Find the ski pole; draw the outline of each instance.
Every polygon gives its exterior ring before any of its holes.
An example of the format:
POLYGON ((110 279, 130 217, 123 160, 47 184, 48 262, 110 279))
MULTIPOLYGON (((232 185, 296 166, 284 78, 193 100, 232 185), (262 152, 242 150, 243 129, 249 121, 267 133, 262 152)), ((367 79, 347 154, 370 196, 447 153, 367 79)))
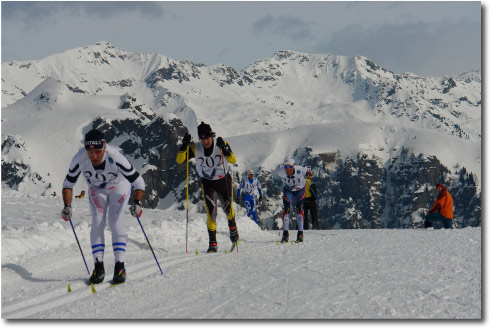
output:
POLYGON ((78 239, 72 222, 70 217, 69 221, 71 225, 73 231, 78 245, 80 251, 85 265, 88 273, 90 276, 90 272, 88 268, 87 264, 85 260, 84 255, 82 250, 78 239))
POLYGON ((186 199, 187 203, 186 210, 186 253, 188 253, 188 222, 189 196, 189 147, 187 144, 186 153, 187 170, 186 173, 186 199))
POLYGON ((163 274, 162 270, 158 261, 156 257, 152 247, 150 243, 144 230, 142 225, 141 224, 139 217, 137 217, 138 222, 141 228, 147 242, 153 255, 156 262, 161 273, 162 274, 163 274))

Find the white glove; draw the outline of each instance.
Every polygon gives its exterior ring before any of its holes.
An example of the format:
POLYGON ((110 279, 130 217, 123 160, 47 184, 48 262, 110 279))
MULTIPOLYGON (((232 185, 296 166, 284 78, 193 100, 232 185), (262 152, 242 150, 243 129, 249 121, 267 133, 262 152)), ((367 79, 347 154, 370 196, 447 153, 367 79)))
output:
POLYGON ((65 221, 69 221, 71 219, 72 215, 72 209, 70 205, 66 205, 61 212, 61 216, 65 221))
POLYGON ((142 212, 142 206, 141 201, 134 201, 133 205, 130 206, 130 211, 133 216, 138 218, 141 216, 142 212))

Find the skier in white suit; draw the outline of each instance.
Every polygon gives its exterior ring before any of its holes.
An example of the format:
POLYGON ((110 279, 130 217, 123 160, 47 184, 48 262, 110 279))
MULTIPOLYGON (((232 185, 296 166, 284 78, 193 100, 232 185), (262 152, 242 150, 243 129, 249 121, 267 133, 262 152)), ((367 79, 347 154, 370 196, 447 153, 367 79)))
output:
POLYGON ((282 166, 277 167, 273 172, 281 178, 284 184, 283 195, 283 203, 284 207, 283 214, 283 234, 281 242, 284 243, 289 241, 289 224, 291 203, 296 199, 296 208, 298 229, 297 238, 298 243, 303 242, 304 216, 304 211, 306 176, 310 169, 311 168, 297 165, 295 167, 294 159, 290 157, 286 157, 282 166))
POLYGON ((124 265, 126 246, 126 234, 122 215, 131 195, 131 186, 134 190, 133 203, 130 208, 131 214, 136 217, 142 216, 142 200, 144 195, 145 183, 143 179, 123 154, 121 149, 107 144, 103 133, 95 129, 88 132, 85 136, 85 147, 81 147, 73 159, 63 184, 62 194, 64 203, 64 207, 61 213, 62 218, 67 221, 71 219, 72 209, 73 187, 81 173, 84 177, 88 187, 89 202, 92 215, 92 226, 90 238, 95 267, 89 281, 94 284, 101 283, 104 279, 105 273, 103 261, 105 247, 104 230, 107 218, 112 232, 112 243, 115 260, 113 283, 123 283, 126 278, 126 271, 124 265))

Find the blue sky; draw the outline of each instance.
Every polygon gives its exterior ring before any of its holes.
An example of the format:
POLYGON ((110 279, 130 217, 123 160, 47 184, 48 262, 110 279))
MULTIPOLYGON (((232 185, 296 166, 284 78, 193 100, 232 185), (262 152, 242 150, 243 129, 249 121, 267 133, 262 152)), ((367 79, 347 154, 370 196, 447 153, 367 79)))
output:
POLYGON ((346 2, 319 1, 307 2, 281 1, 266 2, 190 1, 164 2, 151 1, 145 2, 105 2, 95 1, 41 2, 2 1, 2 40, 1 61, 23 61, 39 59, 74 48, 94 44, 99 41, 107 41, 130 52, 143 53, 157 53, 179 60, 187 59, 208 65, 222 63, 239 70, 259 59, 270 57, 278 50, 293 50, 303 52, 351 56, 357 54, 370 58, 377 64, 397 73, 410 72, 423 76, 439 76, 455 74, 481 68, 481 3, 477 1, 449 2, 346 2))

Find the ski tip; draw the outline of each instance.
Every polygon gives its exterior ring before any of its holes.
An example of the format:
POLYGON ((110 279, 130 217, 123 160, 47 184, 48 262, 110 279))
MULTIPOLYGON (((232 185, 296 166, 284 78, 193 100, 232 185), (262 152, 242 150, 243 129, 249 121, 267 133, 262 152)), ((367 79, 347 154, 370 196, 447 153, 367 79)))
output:
POLYGON ((111 282, 111 286, 109 287, 113 287, 124 284, 126 282, 117 283, 111 282))

